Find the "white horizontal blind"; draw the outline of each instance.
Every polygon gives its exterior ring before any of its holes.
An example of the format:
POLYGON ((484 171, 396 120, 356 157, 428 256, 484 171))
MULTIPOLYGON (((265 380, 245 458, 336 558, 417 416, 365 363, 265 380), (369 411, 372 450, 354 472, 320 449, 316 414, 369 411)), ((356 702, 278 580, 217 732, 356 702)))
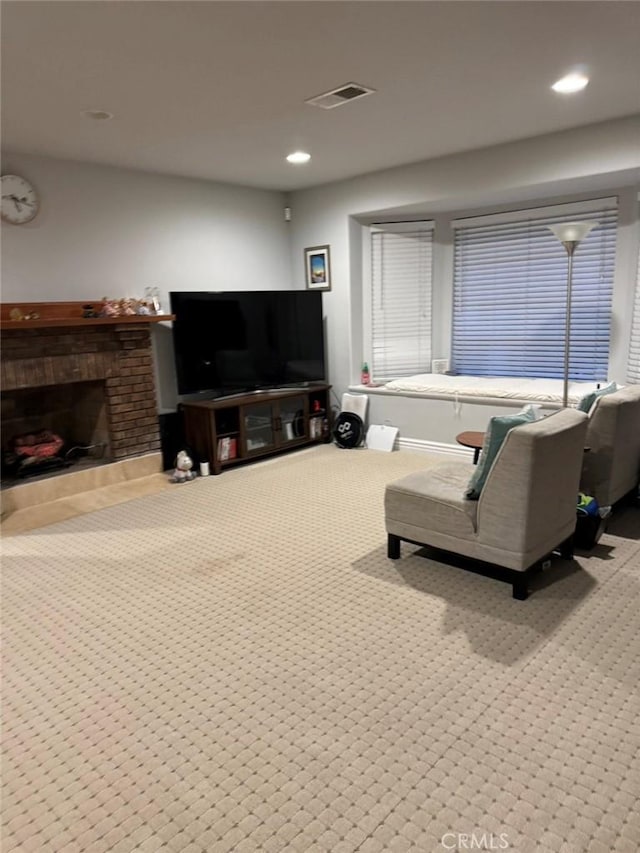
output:
POLYGON ((371 232, 372 289, 371 294, 371 372, 375 380, 387 380, 430 370, 431 356, 431 308, 433 223, 406 223, 403 230, 399 230, 398 225, 376 226, 371 232))
POLYGON ((639 256, 632 324, 628 365, 627 379, 629 383, 640 384, 640 256, 639 256))
POLYGON ((580 244, 574 254, 572 285, 570 377, 576 380, 598 380, 607 378, 612 291, 615 257, 617 210, 606 210, 543 216, 534 210, 526 220, 520 212, 516 221, 489 224, 457 225, 455 236, 453 345, 452 356, 455 369, 460 373, 472 375, 540 377, 562 378, 564 373, 564 345, 568 258, 565 248, 546 226, 560 222, 592 220, 600 223, 580 244))

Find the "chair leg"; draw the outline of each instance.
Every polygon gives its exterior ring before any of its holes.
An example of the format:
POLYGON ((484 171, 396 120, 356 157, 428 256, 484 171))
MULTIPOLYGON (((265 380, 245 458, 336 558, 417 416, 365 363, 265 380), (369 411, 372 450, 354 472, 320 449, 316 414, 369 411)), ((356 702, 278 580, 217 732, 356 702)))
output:
POLYGON ((513 592, 512 593, 514 599, 521 600, 526 600, 528 597, 528 586, 527 581, 528 579, 526 573, 523 573, 523 576, 513 581, 512 588, 513 592))
POLYGON ((572 560, 574 556, 574 537, 572 533, 565 541, 561 543, 559 550, 561 558, 567 560, 572 560))
POLYGON ((388 544, 387 555, 389 559, 400 559, 400 545, 401 541, 399 537, 392 534, 388 534, 388 544))

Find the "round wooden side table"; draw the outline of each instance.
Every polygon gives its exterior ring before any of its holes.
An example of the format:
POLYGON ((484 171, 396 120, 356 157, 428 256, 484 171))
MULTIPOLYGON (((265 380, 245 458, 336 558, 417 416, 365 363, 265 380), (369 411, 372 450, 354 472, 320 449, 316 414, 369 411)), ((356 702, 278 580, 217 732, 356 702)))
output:
POLYGON ((456 436, 456 441, 461 445, 473 449, 474 451, 473 463, 477 464, 480 452, 483 446, 485 433, 480 431, 464 431, 456 436))

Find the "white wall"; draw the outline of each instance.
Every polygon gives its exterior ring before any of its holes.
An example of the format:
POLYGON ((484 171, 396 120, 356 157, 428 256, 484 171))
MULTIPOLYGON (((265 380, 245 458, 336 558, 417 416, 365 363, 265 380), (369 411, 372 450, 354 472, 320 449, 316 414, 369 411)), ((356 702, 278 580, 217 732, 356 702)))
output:
MULTIPOLYGON (((22 226, 2 225, 2 297, 4 301, 72 300, 141 295, 147 285, 159 286, 166 307, 170 290, 305 288, 303 248, 327 243, 331 246, 332 291, 324 293, 329 375, 338 396, 358 377, 362 354, 362 224, 376 219, 435 217, 441 242, 434 251, 435 274, 440 282, 451 277, 451 237, 446 237, 450 212, 477 211, 537 201, 583 198, 587 193, 614 194, 622 187, 619 251, 614 298, 612 364, 616 375, 625 363, 637 259, 638 215, 635 199, 640 181, 640 117, 633 117, 409 165, 289 195, 234 186, 11 153, 4 156, 3 173, 21 173, 35 184, 42 198, 42 209, 34 221, 22 226), (292 223, 283 222, 284 203, 292 207, 292 223)), ((154 330, 161 410, 174 408, 176 396, 170 328, 154 330)), ((450 340, 450 316, 447 293, 441 286, 434 294, 434 355, 443 356, 450 340)))
MULTIPOLYGON (((629 316, 635 278, 628 275, 637 263, 638 219, 637 206, 633 203, 640 185, 640 115, 572 130, 400 167, 292 194, 292 272, 294 285, 303 273, 303 247, 327 243, 331 246, 332 290, 323 297, 329 332, 329 375, 338 395, 358 378, 362 356, 361 299, 362 276, 358 269, 362 240, 357 224, 384 219, 437 218, 439 234, 445 233, 448 213, 506 208, 531 201, 539 203, 618 194, 621 187, 620 228, 613 311, 612 373, 622 374, 627 351, 629 316)), ((434 356, 442 357, 450 339, 450 317, 441 277, 434 293, 434 356)), ((434 251, 435 275, 451 277, 451 236, 434 251)))
MULTIPOLYGON (((19 226, 2 223, 2 300, 7 302, 96 300, 102 297, 142 296, 147 285, 159 286, 164 310, 169 311, 169 291, 290 289, 289 230, 283 216, 284 197, 281 193, 14 153, 3 155, 3 174, 14 173, 25 176, 38 189, 42 207, 33 222, 19 226)), ((175 385, 170 326, 154 328, 160 409, 169 409, 175 406, 175 385)))

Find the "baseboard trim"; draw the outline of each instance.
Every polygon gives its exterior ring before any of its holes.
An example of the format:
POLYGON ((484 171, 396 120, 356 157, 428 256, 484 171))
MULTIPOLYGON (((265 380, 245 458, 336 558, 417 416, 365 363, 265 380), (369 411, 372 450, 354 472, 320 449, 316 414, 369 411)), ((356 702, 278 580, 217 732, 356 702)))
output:
POLYGON ((426 440, 399 437, 397 444, 398 449, 409 450, 430 453, 434 453, 461 458, 471 461, 473 452, 469 448, 465 448, 459 445, 454 445, 426 440))

